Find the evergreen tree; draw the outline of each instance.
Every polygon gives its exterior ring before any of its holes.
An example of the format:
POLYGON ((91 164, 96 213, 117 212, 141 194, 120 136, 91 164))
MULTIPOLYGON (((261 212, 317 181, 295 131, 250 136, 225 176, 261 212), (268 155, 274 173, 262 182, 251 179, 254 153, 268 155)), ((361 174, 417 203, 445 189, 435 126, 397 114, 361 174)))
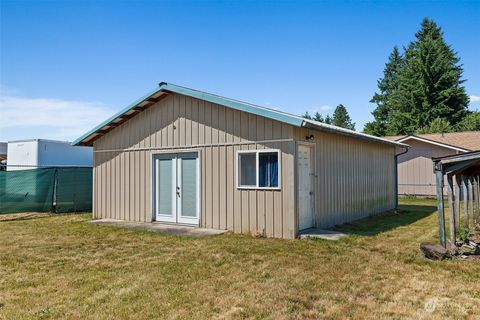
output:
POLYGON ((308 111, 306 112, 305 113, 302 117, 303 117, 303 118, 311 120, 312 118, 308 111))
POLYGON ((350 117, 346 108, 341 104, 339 104, 336 108, 333 114, 332 121, 333 125, 341 127, 352 130, 355 130, 355 123, 353 123, 350 117))
POLYGON ((442 133, 453 132, 453 129, 448 121, 442 118, 435 118, 429 126, 421 128, 416 131, 417 134, 442 133))
POLYGON ((327 116, 325 118, 324 123, 328 124, 332 124, 333 122, 333 120, 331 116, 327 114, 327 116))
POLYGON ((377 84, 379 91, 375 93, 370 102, 377 105, 376 109, 371 113, 374 117, 374 121, 367 123, 364 128, 364 133, 380 136, 384 136, 389 134, 388 129, 390 113, 392 108, 390 101, 392 93, 398 88, 397 74, 404 64, 404 60, 397 47, 395 46, 386 63, 383 73, 383 77, 377 81, 377 84))
POLYGON ((313 120, 320 122, 324 122, 324 120, 322 116, 319 112, 316 112, 313 118, 313 120))
POLYGON ((480 112, 476 111, 470 113, 460 122, 459 122, 455 129, 457 130, 455 131, 480 131, 480 112))
POLYGON ((390 112, 388 130, 388 134, 411 134, 420 128, 428 127, 436 118, 441 118, 447 121, 452 125, 459 123, 467 114, 468 100, 465 90, 461 85, 464 81, 462 77, 463 69, 455 52, 445 43, 441 29, 431 20, 425 18, 422 22, 421 29, 415 34, 416 40, 411 43, 406 50, 404 66, 400 69, 397 76, 398 88, 393 91, 389 101, 391 108, 390 112))
POLYGON ((313 117, 310 115, 308 111, 302 116, 302 117, 306 119, 312 120, 320 122, 324 122, 325 121, 322 116, 319 112, 316 112, 313 117))

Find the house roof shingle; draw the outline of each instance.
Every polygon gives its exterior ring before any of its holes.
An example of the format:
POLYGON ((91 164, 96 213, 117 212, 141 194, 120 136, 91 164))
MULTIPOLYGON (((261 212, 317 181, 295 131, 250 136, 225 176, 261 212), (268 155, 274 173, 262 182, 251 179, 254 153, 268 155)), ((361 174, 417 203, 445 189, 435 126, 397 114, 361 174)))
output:
POLYGON ((416 137, 428 140, 446 145, 464 149, 468 151, 475 151, 480 150, 480 131, 468 131, 464 132, 443 133, 431 134, 406 135, 398 136, 386 136, 383 138, 393 141, 400 141, 398 140, 406 141, 410 137, 416 137))

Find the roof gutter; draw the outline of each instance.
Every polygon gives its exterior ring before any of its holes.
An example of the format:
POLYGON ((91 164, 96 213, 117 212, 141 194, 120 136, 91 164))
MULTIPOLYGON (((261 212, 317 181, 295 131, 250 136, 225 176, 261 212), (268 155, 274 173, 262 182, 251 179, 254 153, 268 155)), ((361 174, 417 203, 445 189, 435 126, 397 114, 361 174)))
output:
POLYGON ((398 142, 378 137, 373 136, 347 129, 310 120, 304 120, 301 126, 304 127, 333 133, 340 134, 351 137, 385 144, 403 148, 408 148, 408 145, 398 142))

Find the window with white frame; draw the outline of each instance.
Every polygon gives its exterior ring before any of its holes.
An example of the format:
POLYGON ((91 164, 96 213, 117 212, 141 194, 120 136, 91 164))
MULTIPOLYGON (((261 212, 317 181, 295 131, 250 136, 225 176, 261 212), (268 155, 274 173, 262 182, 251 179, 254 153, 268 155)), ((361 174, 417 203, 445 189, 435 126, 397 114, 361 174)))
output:
POLYGON ((280 150, 264 149, 266 150, 245 150, 237 151, 237 187, 239 188, 280 189, 280 174, 281 170, 280 165, 280 150))

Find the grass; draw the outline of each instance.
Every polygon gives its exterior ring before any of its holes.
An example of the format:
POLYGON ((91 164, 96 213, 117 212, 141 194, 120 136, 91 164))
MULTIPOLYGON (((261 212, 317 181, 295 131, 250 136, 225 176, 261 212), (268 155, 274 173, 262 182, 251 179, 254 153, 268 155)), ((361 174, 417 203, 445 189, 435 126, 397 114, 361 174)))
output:
POLYGON ((437 228, 434 201, 425 199, 402 199, 402 213, 369 219, 346 227, 351 236, 338 241, 261 239, 231 234, 206 238, 182 238, 170 235, 86 224, 90 215, 30 215, 2 216, 0 223, 0 319, 109 319, 116 318, 153 319, 203 319, 207 318, 228 319, 281 319, 408 318, 466 318, 477 319, 480 314, 480 263, 464 261, 427 261, 420 255, 419 242, 437 240, 437 228))

